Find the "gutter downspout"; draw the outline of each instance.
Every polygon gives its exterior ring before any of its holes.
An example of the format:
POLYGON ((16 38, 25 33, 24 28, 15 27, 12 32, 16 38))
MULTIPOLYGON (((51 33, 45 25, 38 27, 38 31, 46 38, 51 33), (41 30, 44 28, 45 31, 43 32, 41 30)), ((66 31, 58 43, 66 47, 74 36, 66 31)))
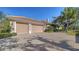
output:
POLYGON ((29 34, 33 33, 32 32, 32 24, 29 23, 29 34))

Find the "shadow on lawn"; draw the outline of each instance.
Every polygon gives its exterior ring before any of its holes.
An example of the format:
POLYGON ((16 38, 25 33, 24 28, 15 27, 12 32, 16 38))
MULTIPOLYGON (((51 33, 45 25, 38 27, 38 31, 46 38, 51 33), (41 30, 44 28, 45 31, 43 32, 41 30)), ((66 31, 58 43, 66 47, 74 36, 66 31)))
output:
MULTIPOLYGON (((50 46, 53 50, 54 47, 53 46, 58 47, 60 47, 55 49, 60 50, 62 50, 58 48, 61 48, 72 51, 79 51, 79 49, 74 48, 69 45, 66 40, 62 41, 60 42, 62 43, 57 43, 53 41, 49 41, 49 39, 45 39, 42 37, 38 37, 40 36, 36 37, 36 39, 46 43, 46 44, 50 44, 51 46, 50 46)), ((28 41, 28 45, 26 44, 23 46, 26 47, 25 50, 27 50, 30 51, 28 50, 33 51, 48 51, 48 49, 46 49, 46 45, 40 44, 32 44, 31 41, 28 41), (31 48, 31 49, 26 48, 29 47, 31 48)))

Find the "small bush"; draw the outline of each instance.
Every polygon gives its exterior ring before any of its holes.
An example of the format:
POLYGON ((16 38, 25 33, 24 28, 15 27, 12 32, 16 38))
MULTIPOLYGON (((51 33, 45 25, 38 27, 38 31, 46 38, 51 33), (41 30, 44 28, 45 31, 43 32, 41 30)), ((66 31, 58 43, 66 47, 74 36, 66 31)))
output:
POLYGON ((3 38, 11 37, 12 36, 16 36, 18 34, 14 33, 0 33, 0 39, 3 38))
POLYGON ((53 30, 51 29, 45 29, 44 33, 45 32, 53 32, 53 30))
POLYGON ((12 36, 16 36, 18 34, 16 33, 11 33, 12 36))
POLYGON ((78 34, 79 36, 79 31, 75 31, 77 36, 78 34))

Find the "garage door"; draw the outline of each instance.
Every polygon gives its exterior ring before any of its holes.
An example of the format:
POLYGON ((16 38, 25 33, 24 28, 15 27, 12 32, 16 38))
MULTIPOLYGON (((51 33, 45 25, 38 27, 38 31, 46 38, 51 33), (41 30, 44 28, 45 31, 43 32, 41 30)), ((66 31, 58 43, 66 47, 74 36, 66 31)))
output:
POLYGON ((27 24, 17 23, 16 24, 16 32, 19 33, 28 33, 28 25, 27 24))
POLYGON ((43 26, 33 25, 32 26, 32 33, 36 33, 43 32, 43 26))

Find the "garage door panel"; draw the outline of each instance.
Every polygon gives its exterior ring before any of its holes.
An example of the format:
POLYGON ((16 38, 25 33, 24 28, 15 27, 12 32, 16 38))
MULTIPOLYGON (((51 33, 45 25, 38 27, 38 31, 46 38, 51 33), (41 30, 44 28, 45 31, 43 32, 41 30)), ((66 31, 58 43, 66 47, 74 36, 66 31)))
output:
POLYGON ((16 32, 19 33, 28 33, 28 25, 26 24, 16 23, 16 32))
POLYGON ((43 26, 32 25, 32 32, 34 33, 43 32, 43 26))

